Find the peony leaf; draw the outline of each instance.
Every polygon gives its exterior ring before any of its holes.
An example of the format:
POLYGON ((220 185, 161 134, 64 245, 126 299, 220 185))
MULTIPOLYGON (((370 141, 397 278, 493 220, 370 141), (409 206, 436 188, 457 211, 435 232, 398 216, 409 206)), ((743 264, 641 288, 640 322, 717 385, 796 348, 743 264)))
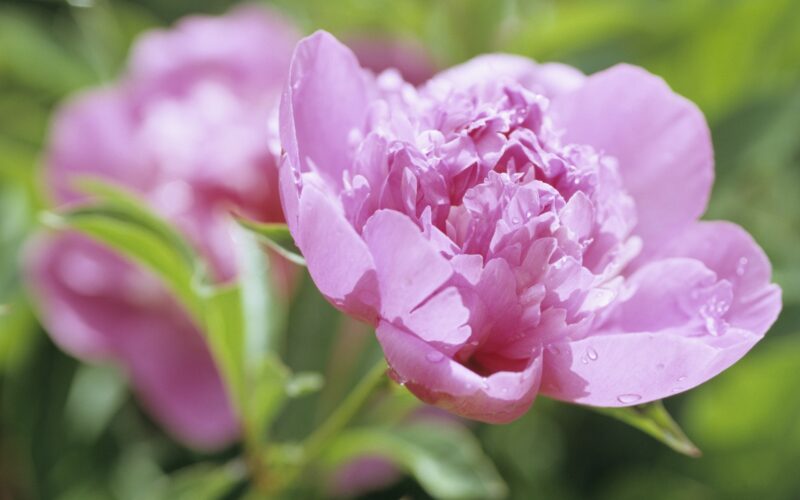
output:
POLYGON ((185 499, 200 500, 213 500, 227 497, 234 488, 245 481, 247 470, 243 463, 236 461, 220 466, 209 463, 201 463, 180 469, 174 473, 146 489, 141 498, 149 498, 161 500, 181 500, 185 499))
MULTIPOLYGON (((146 267, 157 275, 177 296, 204 332, 211 350, 222 374, 234 405, 241 410, 246 437, 253 444, 261 441, 266 430, 288 397, 299 397, 319 389, 323 381, 318 374, 292 374, 273 353, 286 319, 270 280, 269 258, 249 231, 242 230, 235 232, 239 283, 216 285, 207 271, 208 266, 179 231, 152 211, 131 192, 95 179, 81 178, 75 183, 81 191, 91 196, 89 202, 62 213, 47 213, 43 218, 48 225, 58 229, 68 228, 79 231, 146 267)), ((278 226, 272 233, 281 233, 278 226)))
POLYGON ((691 442, 684 432, 669 414, 660 400, 649 403, 627 407, 609 408, 592 407, 591 409, 603 414, 613 417, 642 431, 660 441, 678 453, 693 457, 698 457, 702 454, 695 444, 691 442))
POLYGON ((286 224, 274 223, 262 223, 246 219, 240 217, 236 217, 237 222, 243 227, 256 235, 268 246, 292 262, 305 267, 306 263, 300 251, 295 244, 293 239, 286 224))
POLYGON ((494 466, 484 453, 475 437, 466 430, 454 424, 445 426, 440 422, 417 422, 388 428, 384 427, 354 428, 339 435, 324 458, 326 465, 333 468, 365 454, 381 456, 414 476, 427 493, 436 498, 504 498, 507 493, 507 487, 494 466))

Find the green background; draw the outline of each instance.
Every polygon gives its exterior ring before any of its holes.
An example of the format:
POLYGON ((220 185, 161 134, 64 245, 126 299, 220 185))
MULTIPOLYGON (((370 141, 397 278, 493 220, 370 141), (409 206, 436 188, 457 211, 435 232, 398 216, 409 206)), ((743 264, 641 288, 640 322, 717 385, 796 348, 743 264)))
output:
MULTIPOLYGON (((419 39, 442 68, 480 53, 498 51, 520 53, 540 61, 563 61, 589 73, 623 61, 644 66, 701 107, 711 125, 716 153, 716 182, 706 219, 729 219, 742 225, 759 241, 773 262, 775 279, 784 289, 784 310, 769 334, 746 358, 712 382, 665 403, 705 455, 700 460, 680 456, 633 429, 582 409, 542 400, 522 420, 506 426, 473 425, 473 429, 508 485, 511 498, 791 499, 800 497, 800 248, 800 3, 794 0, 494 1, 283 0, 275 3, 307 32, 321 27, 341 36, 407 36, 419 39)), ((74 90, 112 80, 123 67, 129 43, 141 30, 169 24, 190 12, 224 13, 230 1, 28 1, 0 2, 0 303, 9 306, 0 324, 0 498, 147 498, 146 489, 172 471, 204 458, 172 442, 140 411, 119 374, 111 367, 85 367, 58 351, 42 332, 26 304, 18 267, 19 255, 26 234, 36 227, 36 214, 45 204, 38 181, 40 156, 53 106, 74 90)), ((333 376, 320 396, 299 401, 278 425, 282 436, 291 437, 315 425, 351 382, 347 376, 331 372, 337 353, 357 343, 365 359, 374 354, 375 344, 368 332, 354 340, 335 334, 338 316, 305 281, 290 315, 290 333, 283 357, 294 370, 319 370, 333 376)), ((426 497, 422 488, 409 478, 369 498, 426 497)), ((233 448, 210 458, 219 462, 237 454, 233 448)))

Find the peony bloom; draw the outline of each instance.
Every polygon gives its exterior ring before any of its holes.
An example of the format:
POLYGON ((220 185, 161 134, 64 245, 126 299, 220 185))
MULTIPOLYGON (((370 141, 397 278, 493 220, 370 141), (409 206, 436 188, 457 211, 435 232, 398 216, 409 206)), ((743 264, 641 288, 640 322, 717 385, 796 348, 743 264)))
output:
POLYGON ((713 179, 713 151, 705 118, 692 103, 673 93, 663 81, 639 68, 622 65, 588 76, 562 64, 540 64, 512 55, 485 55, 442 73, 416 89, 391 71, 375 76, 361 69, 354 55, 327 33, 318 32, 297 46, 281 103, 280 134, 285 153, 280 173, 281 196, 287 222, 318 288, 338 309, 374 324, 393 376, 419 398, 469 418, 498 423, 515 419, 527 410, 538 393, 569 402, 601 406, 625 406, 663 398, 699 385, 736 362, 763 336, 781 309, 780 288, 770 283, 771 266, 763 252, 745 231, 732 223, 697 221, 705 209, 713 179))
MULTIPOLYGON (((80 202, 80 195, 70 188, 73 175, 94 175, 136 190, 156 211, 177 225, 210 263, 215 278, 221 282, 235 278, 234 249, 227 212, 231 208, 261 221, 283 221, 277 182, 277 104, 288 69, 292 47, 300 37, 292 26, 273 12, 245 7, 220 18, 197 16, 182 20, 173 30, 149 32, 134 45, 126 76, 116 85, 87 92, 60 109, 53 124, 46 159, 46 177, 58 204, 80 202)), ((124 367, 140 400, 153 416, 175 437, 198 448, 216 448, 238 437, 238 424, 200 330, 155 277, 79 234, 44 235, 35 240, 27 264, 28 279, 38 300, 41 319, 54 341, 71 354, 87 360, 114 360, 124 367)))

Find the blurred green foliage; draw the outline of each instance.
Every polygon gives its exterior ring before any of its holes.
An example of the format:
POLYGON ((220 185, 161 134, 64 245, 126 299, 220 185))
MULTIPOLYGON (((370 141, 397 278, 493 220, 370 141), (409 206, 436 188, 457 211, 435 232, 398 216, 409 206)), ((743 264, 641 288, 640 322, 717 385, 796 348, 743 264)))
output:
MULTIPOLYGON (((340 36, 389 35, 419 38, 442 68, 482 52, 510 51, 543 61, 558 60, 591 72, 625 60, 663 76, 675 90, 697 103, 709 119, 715 144, 717 179, 707 217, 727 219, 741 224, 760 242, 774 263, 776 279, 784 290, 785 311, 765 341, 732 369, 704 386, 666 403, 704 452, 703 459, 683 458, 618 422, 575 408, 542 400, 521 420, 506 426, 474 426, 474 430, 508 486, 510 498, 582 498, 791 499, 800 496, 800 477, 794 472, 800 459, 800 377, 800 166, 800 3, 793 0, 402 0, 278 0, 273 2, 308 31, 324 27, 340 36)), ((123 68, 125 52, 136 34, 150 27, 165 25, 190 12, 223 13, 232 3, 224 0, 21 0, 0 2, 0 362, 0 498, 125 499, 191 495, 192 475, 206 478, 205 493, 240 480, 235 449, 202 457, 172 442, 138 408, 114 367, 85 367, 60 352, 40 330, 27 304, 18 266, 23 242, 47 201, 38 182, 49 117, 55 105, 75 90, 110 80, 123 68), (167 474, 200 462, 174 479, 167 474), (224 468, 208 468, 210 463, 227 464, 224 468)), ((280 438, 293 440, 317 425, 378 355, 369 331, 352 331, 306 280, 288 314, 291 335, 277 341, 291 369, 324 372, 327 384, 319 395, 290 401, 274 432, 280 438), (351 362, 334 363, 345 352, 351 362)), ((415 481, 408 479, 369 498, 425 497, 426 493, 415 481)))

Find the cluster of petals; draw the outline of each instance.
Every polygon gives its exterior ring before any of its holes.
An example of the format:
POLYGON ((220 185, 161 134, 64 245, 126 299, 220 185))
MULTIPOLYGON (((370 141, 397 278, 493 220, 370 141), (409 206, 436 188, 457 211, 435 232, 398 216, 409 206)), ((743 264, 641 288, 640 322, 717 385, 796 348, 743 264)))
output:
POLYGON ((713 152, 707 123, 697 107, 641 68, 622 65, 588 76, 561 64, 540 64, 512 55, 485 55, 451 68, 416 88, 391 70, 376 75, 363 69, 352 52, 326 32, 316 32, 296 47, 281 104, 280 135, 284 154, 280 170, 280 189, 286 220, 318 288, 338 309, 373 324, 394 378, 423 400, 469 418, 490 422, 509 422, 527 411, 537 394, 571 402, 601 406, 626 406, 663 398, 701 384, 739 360, 766 332, 781 308, 779 288, 771 283, 770 263, 746 231, 729 222, 701 221, 713 181, 713 152))
MULTIPOLYGON (((86 92, 67 103, 55 116, 46 158, 45 178, 58 206, 84 202, 83 196, 73 188, 76 176, 92 176, 133 189, 158 213, 176 225, 208 261, 214 278, 221 282, 235 278, 235 247, 228 212, 232 209, 260 221, 283 221, 277 182, 277 108, 293 48, 299 37, 293 26, 273 12, 247 6, 222 17, 193 16, 180 21, 172 30, 147 32, 134 44, 125 76, 114 85, 86 92)), ((155 276, 78 233, 64 232, 37 237, 28 256, 27 270, 44 325, 55 341, 68 352, 86 360, 111 360, 122 365, 143 405, 172 435, 190 445, 204 449, 227 444, 239 435, 238 423, 200 329, 155 276)))

